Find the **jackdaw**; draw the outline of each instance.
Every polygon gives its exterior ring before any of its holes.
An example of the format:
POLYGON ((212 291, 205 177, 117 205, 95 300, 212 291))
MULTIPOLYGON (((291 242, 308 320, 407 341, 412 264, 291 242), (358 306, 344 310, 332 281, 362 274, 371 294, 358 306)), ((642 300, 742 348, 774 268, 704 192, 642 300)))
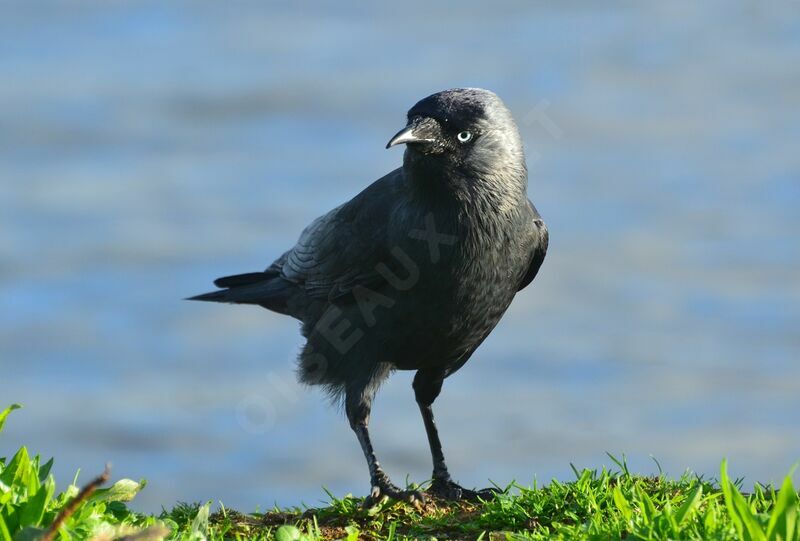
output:
POLYGON ((224 277, 213 282, 220 290, 191 298, 197 300, 257 305, 299 319, 306 342, 298 358, 298 377, 304 384, 320 385, 342 404, 368 463, 372 489, 367 502, 387 497, 409 501, 425 501, 421 491, 401 490, 390 481, 378 462, 368 432, 371 404, 378 387, 395 370, 416 370, 413 388, 425 427, 433 462, 432 481, 427 493, 453 500, 488 496, 490 492, 468 490, 453 482, 446 466, 431 407, 440 392, 444 379, 462 367, 499 321, 516 294, 534 279, 546 255, 549 231, 527 195, 527 171, 520 135, 509 110, 495 93, 478 88, 456 88, 425 97, 409 110, 406 125, 385 146, 405 145, 403 165, 368 186, 354 198, 313 221, 301 234, 297 243, 263 271, 224 277))

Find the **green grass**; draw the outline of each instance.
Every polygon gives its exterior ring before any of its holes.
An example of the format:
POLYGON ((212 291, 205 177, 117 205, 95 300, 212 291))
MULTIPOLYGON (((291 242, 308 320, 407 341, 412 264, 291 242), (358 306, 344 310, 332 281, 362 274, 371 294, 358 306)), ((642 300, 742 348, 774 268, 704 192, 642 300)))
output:
MULTIPOLYGON (((218 506, 212 513, 212 504, 180 504, 156 516, 136 513, 125 506, 145 485, 144 481, 120 480, 107 488, 81 491, 77 480, 58 495, 50 471, 53 461, 42 462, 39 456, 31 457, 23 446, 12 458, 0 458, 0 541, 46 539, 49 534, 53 539, 140 540, 178 539, 182 540, 275 539, 280 541, 330 539, 484 539, 634 539, 651 540, 686 539, 774 541, 800 541, 800 504, 789 474, 780 489, 756 485, 752 493, 742 493, 741 482, 729 479, 726 461, 722 462, 719 480, 708 480, 688 473, 677 479, 630 474, 624 461, 612 457, 616 470, 575 470, 575 479, 569 482, 552 481, 544 486, 525 487, 513 484, 488 501, 475 503, 451 503, 432 500, 418 507, 388 500, 370 509, 363 508, 363 500, 349 496, 339 499, 328 493, 329 505, 318 508, 274 509, 264 513, 241 513, 218 506), (62 519, 58 529, 48 532, 60 514, 62 519)), ((0 411, 0 433, 7 416, 16 406, 0 411)))

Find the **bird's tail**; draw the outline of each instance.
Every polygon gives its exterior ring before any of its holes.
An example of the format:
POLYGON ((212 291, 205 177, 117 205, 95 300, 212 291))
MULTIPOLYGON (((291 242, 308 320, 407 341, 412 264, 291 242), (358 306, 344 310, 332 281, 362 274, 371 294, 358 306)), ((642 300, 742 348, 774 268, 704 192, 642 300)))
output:
POLYGON ((219 278, 213 283, 223 289, 187 298, 186 300, 244 304, 252 304, 261 305, 276 311, 285 312, 286 303, 291 293, 291 284, 272 272, 255 272, 219 278))

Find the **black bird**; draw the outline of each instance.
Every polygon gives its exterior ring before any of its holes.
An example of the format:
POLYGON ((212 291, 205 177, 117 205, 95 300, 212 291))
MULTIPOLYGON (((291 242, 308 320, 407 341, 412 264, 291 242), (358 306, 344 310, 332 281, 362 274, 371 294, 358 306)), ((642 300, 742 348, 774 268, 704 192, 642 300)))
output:
POLYGON ((393 370, 417 370, 412 384, 426 430, 433 461, 432 482, 428 492, 448 499, 475 498, 489 493, 464 489, 452 480, 446 466, 431 407, 441 389, 444 379, 462 367, 498 322, 516 294, 534 279, 545 257, 548 244, 548 229, 527 196, 527 171, 520 135, 510 112, 496 94, 483 89, 461 88, 438 92, 416 103, 407 114, 407 124, 386 146, 406 144, 402 166, 374 182, 348 202, 317 218, 303 231, 297 243, 264 271, 225 277, 214 281, 221 290, 190 299, 256 305, 299 319, 306 342, 298 358, 299 379, 307 384, 321 385, 343 406, 368 462, 372 488, 370 502, 385 496, 412 501, 425 499, 419 491, 401 490, 390 481, 378 462, 367 430, 372 402, 379 385, 393 370))

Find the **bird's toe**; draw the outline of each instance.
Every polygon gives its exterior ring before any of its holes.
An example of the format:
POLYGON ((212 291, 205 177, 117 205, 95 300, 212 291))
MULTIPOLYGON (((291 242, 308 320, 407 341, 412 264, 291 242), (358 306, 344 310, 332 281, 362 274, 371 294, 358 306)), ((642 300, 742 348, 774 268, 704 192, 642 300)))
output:
POLYGON ((479 490, 472 490, 464 488, 453 481, 449 479, 434 479, 432 484, 427 492, 432 495, 448 501, 474 501, 491 499, 499 490, 492 488, 487 488, 479 490))
POLYGON ((370 494, 364 501, 364 507, 371 507, 376 505, 387 498, 399 501, 403 501, 415 505, 420 504, 424 504, 426 500, 424 493, 418 490, 405 490, 401 489, 392 483, 385 476, 373 482, 370 494))
POLYGON ((404 500, 411 504, 418 505, 416 504, 424 505, 426 502, 425 493, 419 490, 405 490, 404 493, 404 500))

